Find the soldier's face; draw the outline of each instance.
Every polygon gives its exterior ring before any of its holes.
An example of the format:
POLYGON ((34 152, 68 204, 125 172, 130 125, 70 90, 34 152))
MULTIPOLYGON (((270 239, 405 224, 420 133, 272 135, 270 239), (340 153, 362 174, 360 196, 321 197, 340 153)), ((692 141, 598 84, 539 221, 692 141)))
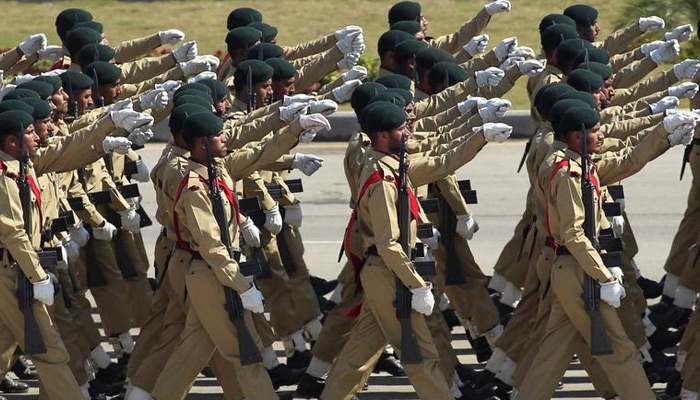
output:
POLYGON ((427 28, 429 24, 428 21, 425 16, 421 14, 421 15, 417 20, 419 23, 421 27, 421 30, 424 34, 427 30, 427 28))
POLYGON ((268 80, 262 83, 255 85, 256 99, 256 108, 260 108, 266 106, 266 102, 267 98, 273 94, 272 89, 272 79, 268 79, 268 80))
POLYGON ((93 99, 98 106, 100 98, 101 96, 104 100, 104 105, 109 105, 114 103, 122 92, 119 80, 115 83, 111 84, 99 85, 99 94, 97 98, 93 99))
POLYGON ((45 145, 47 142, 49 136, 50 122, 50 118, 48 117, 40 120, 35 120, 33 124, 36 133, 39 138, 40 144, 45 145))
POLYGON ((273 97, 274 101, 282 100, 284 96, 291 96, 295 94, 295 77, 286 80, 282 79, 273 81, 272 84, 272 88, 274 95, 273 97))
POLYGON ((223 99, 215 104, 216 109, 223 115, 227 113, 230 109, 231 108, 231 104, 227 97, 224 97, 223 99))
MULTIPOLYGON (((212 157, 220 158, 226 156, 226 147, 222 138, 222 132, 219 132, 218 134, 208 137, 209 142, 210 150, 212 157)), ((204 140, 208 140, 205 137, 204 140)))
POLYGON ((399 153, 402 140, 408 137, 409 132, 408 125, 409 124, 405 123, 398 127, 397 129, 393 130, 388 133, 388 146, 392 153, 399 153))
POLYGON ((607 99, 607 97, 605 93, 605 91, 602 87, 592 93, 591 94, 591 95, 596 103, 596 110, 599 111, 603 108, 603 104, 607 99))
POLYGON ((590 25, 578 25, 577 30, 581 38, 590 42, 596 41, 598 36, 600 32, 600 26, 597 20, 590 25))
POLYGON ((588 153, 599 153, 601 149, 603 143, 604 137, 600 130, 600 124, 598 123, 593 127, 586 132, 587 135, 588 153))
POLYGON ((410 129, 412 124, 415 120, 416 116, 414 112, 414 102, 409 103, 404 109, 407 115, 407 125, 408 129, 410 129))
POLYGON ((94 104, 92 96, 92 90, 90 89, 75 91, 74 96, 75 94, 75 100, 77 103, 77 109, 78 115, 83 115, 88 111, 93 108, 94 104))
POLYGON ((51 96, 51 103, 55 108, 55 112, 59 114, 65 114, 68 112, 69 98, 62 86, 58 91, 51 96))
POLYGON ((30 158, 33 158, 37 154, 39 147, 40 143, 40 139, 36 132, 33 124, 28 126, 25 130, 25 134, 23 136, 24 143, 24 147, 27 151, 30 158))

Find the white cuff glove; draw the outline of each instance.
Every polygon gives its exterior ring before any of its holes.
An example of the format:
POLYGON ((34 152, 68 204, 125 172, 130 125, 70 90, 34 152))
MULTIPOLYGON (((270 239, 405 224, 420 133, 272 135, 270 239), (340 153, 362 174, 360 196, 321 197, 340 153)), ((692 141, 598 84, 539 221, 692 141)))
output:
POLYGON ((491 86, 497 86, 505 75, 501 69, 494 67, 490 67, 485 70, 476 72, 475 75, 477 85, 481 88, 485 87, 486 85, 491 86))
POLYGON ((607 303, 611 306, 615 308, 619 308, 620 306, 621 299, 625 297, 626 293, 624 287, 616 280, 613 282, 608 282, 600 283, 601 287, 600 294, 601 299, 607 303))
POLYGON ((687 59, 683 61, 674 65, 673 71, 678 80, 688 79, 692 79, 697 73, 700 68, 700 61, 693 59, 687 59))
POLYGON ((69 232, 72 241, 76 243, 81 247, 84 247, 88 243, 90 236, 89 232, 85 228, 82 222, 79 222, 75 227, 70 229, 69 232))
POLYGON ((202 80, 211 79, 216 80, 218 75, 214 72, 210 71, 204 71, 192 77, 187 80, 187 83, 197 83, 202 80))
POLYGON ((57 60, 64 55, 63 48, 62 46, 52 45, 48 45, 42 50, 38 50, 38 56, 40 60, 47 60, 53 63, 57 60))
POLYGON ((260 247, 261 245, 260 231, 254 223, 251 218, 246 218, 241 224, 241 230, 244 240, 246 244, 252 247, 260 247))
POLYGON ((4 97, 4 96, 16 88, 17 85, 12 84, 8 84, 1 88, 0 90, 0 102, 4 97))
POLYGON ((155 111, 162 110, 166 108, 168 104, 169 100, 168 94, 165 89, 152 89, 143 94, 139 97, 142 109, 151 109, 155 111))
POLYGON ((511 3, 507 0, 496 0, 492 2, 485 5, 484 8, 489 15, 492 15, 503 12, 510 12, 511 8, 511 3))
POLYGON ((625 198, 619 198, 614 201, 620 205, 621 212, 625 213, 625 207, 626 205, 625 198))
POLYGON ((284 206, 285 211, 284 222, 293 227, 298 228, 302 225, 302 212, 299 201, 295 204, 284 206))
POLYGON ((700 87, 696 83, 692 82, 684 82, 679 85, 670 87, 669 86, 668 93, 670 96, 674 96, 680 98, 693 98, 697 94, 700 87))
POLYGON ((31 35, 26 39, 22 42, 18 46, 24 55, 28 57, 37 52, 46 48, 47 40, 46 36, 42 33, 40 33, 31 35))
POLYGON ((433 229, 433 234, 431 237, 425 238, 420 238, 421 242, 428 246, 428 247, 432 249, 436 249, 438 245, 440 238, 440 234, 438 230, 434 228, 433 229))
POLYGON ((181 41, 185 38, 185 34, 181 31, 176 29, 170 29, 165 31, 160 31, 158 34, 161 44, 162 45, 174 45, 181 41))
MULTIPOLYGON (((68 264, 69 260, 68 251, 62 240, 55 246, 60 252, 60 258, 57 263, 57 269, 64 271, 68 270, 68 264)), ((71 241, 67 238, 69 243, 71 241)), ((77 251, 77 245, 73 245, 76 247, 77 251)))
POLYGON ((652 115, 669 109, 674 109, 680 105, 680 101, 677 97, 673 96, 665 96, 657 102, 649 105, 652 115))
POLYGON ((65 252, 66 258, 64 258, 65 268, 67 269, 69 263, 73 263, 77 261, 79 257, 80 251, 80 245, 69 236, 62 240, 61 244, 65 252))
POLYGON ((344 55, 346 55, 351 52, 355 51, 359 52, 360 47, 356 43, 355 39, 362 34, 358 32, 347 35, 341 39, 337 41, 336 46, 344 55))
POLYGON ((289 106, 295 103, 308 103, 311 101, 315 100, 315 97, 310 95, 302 94, 295 94, 297 95, 289 96, 284 96, 282 106, 289 106))
POLYGON ((476 55, 485 51, 488 45, 490 37, 486 34, 483 34, 472 37, 467 44, 463 46, 464 51, 468 53, 472 58, 476 55))
POLYGON ((147 126, 151 126, 153 123, 153 117, 148 114, 135 111, 129 106, 123 109, 109 111, 110 116, 117 128, 121 128, 127 131, 131 131, 137 128, 147 126))
POLYGON ((92 233, 94 238, 98 240, 110 241, 116 236, 117 232, 117 228, 112 224, 105 220, 104 222, 104 226, 100 227, 96 227, 92 228, 92 233))
POLYGON ((144 183, 149 181, 149 170, 147 166, 141 158, 136 161, 137 173, 131 175, 131 179, 140 182, 144 183))
POLYGON ((323 116, 327 116, 332 114, 336 112, 338 107, 337 103, 331 100, 322 100, 318 101, 311 101, 308 103, 309 107, 308 114, 322 114, 323 116))
POLYGON ((463 215, 457 215, 457 221, 456 232, 466 240, 471 240, 474 234, 479 230, 479 226, 475 219, 469 214, 465 214, 463 215))
POLYGON ((512 132, 513 128, 509 125, 502 123, 486 123, 482 126, 473 128, 474 132, 482 131, 484 136, 485 140, 489 142, 493 141, 497 143, 503 143, 508 139, 512 132))
POLYGON ((619 215, 621 216, 614 216, 610 218, 610 220, 612 227, 614 233, 616 237, 621 237, 624 232, 625 221, 624 220, 623 216, 619 215))
POLYGON ((300 136, 300 143, 307 143, 311 142, 317 133, 324 130, 331 130, 331 126, 329 121, 321 114, 310 114, 306 115, 301 115, 299 118, 300 125, 304 131, 300 136))
POLYGON ((30 74, 19 74, 14 77, 12 81, 14 85, 20 85, 24 83, 32 81, 32 80, 36 77, 30 74))
POLYGON ((48 272, 48 276, 45 280, 33 283, 33 287, 34 299, 38 300, 48 306, 53 305, 54 299, 54 293, 53 274, 49 273, 48 272))
POLYGON ((337 103, 343 103, 349 101, 354 90, 362 84, 362 81, 358 79, 353 79, 355 80, 350 80, 344 83, 340 86, 332 90, 333 95, 337 103))
POLYGON ((671 62, 680 54, 680 46, 677 40, 674 39, 666 42, 650 53, 650 58, 658 65, 671 62))
POLYGON ((503 70, 504 72, 508 70, 507 69, 513 65, 517 65, 518 62, 521 62, 526 60, 522 57, 517 57, 513 56, 513 57, 509 56, 499 67, 499 69, 503 70))
POLYGON ((316 172, 322 165, 323 159, 311 154, 296 153, 293 160, 292 167, 299 170, 307 176, 310 176, 316 172))
POLYGON ((184 62, 179 63, 179 66, 185 76, 188 77, 193 76, 205 71, 209 71, 209 64, 207 60, 203 58, 195 57, 194 59, 184 62))
POLYGON ((161 84, 156 84, 155 87, 157 89, 164 89, 168 94, 169 98, 173 98, 172 97, 177 90, 182 86, 182 82, 173 80, 169 80, 167 81, 166 81, 161 84))
POLYGON ((341 75, 342 82, 348 82, 353 80, 357 80, 364 81, 366 78, 368 73, 367 69, 363 66, 356 65, 341 75))
POLYGON ((653 50, 655 50, 666 43, 666 42, 661 40, 657 40, 652 42, 640 45, 640 50, 644 55, 645 56, 649 56, 653 50))
POLYGON ((292 121, 298 117, 306 113, 308 109, 308 104, 301 102, 297 103, 293 103, 288 106, 281 106, 279 111, 280 115, 280 119, 286 123, 288 123, 292 121))
POLYGON ((655 16, 649 17, 639 17, 638 23, 639 27, 642 32, 653 32, 661 30, 665 27, 665 22, 662 18, 655 16))
POLYGON ((693 113, 680 111, 682 112, 676 112, 665 117, 663 122, 665 131, 669 133, 668 140, 671 147, 682 144, 687 144, 692 138, 692 134, 697 122, 698 116, 693 113))
POLYGON ((457 104, 458 110, 459 110, 461 115, 465 115, 470 112, 476 107, 477 109, 483 107, 488 100, 482 97, 474 96, 457 104))
POLYGON ((264 313, 263 297, 261 292, 257 288, 253 283, 250 288, 246 291, 239 294, 241 299, 242 305, 244 308, 254 313, 264 313))
POLYGON ((538 60, 531 59, 524 61, 518 61, 517 65, 522 75, 526 75, 530 77, 534 76, 543 71, 544 65, 538 60))
POLYGON ((431 290, 433 285, 429 282, 426 282, 426 286, 413 289, 411 289, 412 296, 411 303, 412 309, 423 315, 427 316, 431 315, 434 307, 435 301, 434 296, 431 290))
POLYGON ((494 98, 489 100, 478 109, 479 114, 484 122, 492 122, 499 118, 502 118, 512 105, 509 100, 497 98, 494 98))
POLYGON ((518 46, 517 37, 509 37, 504 39, 497 45, 493 49, 494 52, 498 60, 501 62, 505 60, 511 51, 515 50, 518 46))
POLYGON ((338 41, 349 35, 363 33, 363 29, 359 26, 350 25, 334 32, 334 36, 337 42, 338 41))
POLYGON ((622 269, 619 267, 609 267, 608 269, 611 274, 616 280, 618 282, 623 285, 623 279, 624 275, 622 269))
POLYGON ((265 215, 265 219, 264 228, 268 230, 271 234, 276 235, 281 231, 283 222, 281 215, 279 211, 279 205, 277 204, 270 210, 264 210, 265 215))
POLYGON ((360 58, 360 53, 351 52, 347 54, 337 63, 338 70, 339 69, 343 70, 352 68, 354 66, 359 62, 360 58))
POLYGON ((150 128, 150 126, 146 126, 146 127, 134 129, 128 136, 128 139, 134 144, 138 146, 142 146, 152 138, 154 134, 150 128))
POLYGON ((521 57, 525 59, 526 60, 535 59, 536 55, 533 49, 529 47, 525 46, 518 46, 510 52, 508 56, 511 57, 521 57))
POLYGON ((122 229, 134 233, 138 233, 140 229, 140 215, 133 209, 129 209, 127 210, 118 212, 121 219, 122 229))
POLYGON ((117 137, 107 136, 102 143, 102 147, 105 153, 108 154, 114 152, 122 155, 127 153, 131 147, 132 143, 127 138, 121 137, 117 137))
POLYGON ((184 63, 193 60, 198 55, 198 51, 196 41, 190 41, 185 43, 181 46, 172 52, 173 56, 178 63, 184 63))
POLYGON ((664 40, 672 40, 674 39, 680 42, 687 41, 691 39, 692 34, 694 30, 691 24, 687 24, 676 27, 670 32, 664 33, 664 40))
POLYGON ((213 55, 207 54, 199 57, 203 58, 208 64, 209 66, 209 71, 216 71, 219 66, 220 62, 220 59, 213 55))

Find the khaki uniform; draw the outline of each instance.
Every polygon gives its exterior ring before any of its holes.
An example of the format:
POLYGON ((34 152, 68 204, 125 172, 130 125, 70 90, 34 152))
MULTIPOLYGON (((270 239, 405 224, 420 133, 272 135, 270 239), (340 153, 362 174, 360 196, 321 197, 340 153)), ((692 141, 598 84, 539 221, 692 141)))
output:
POLYGON ((152 50, 161 45, 161 42, 158 34, 156 34, 123 42, 114 48, 115 52, 115 61, 120 64, 134 60, 148 53, 152 50))
POLYGON ((488 24, 491 18, 491 17, 483 7, 474 17, 463 25, 454 33, 426 40, 430 47, 437 48, 446 51, 451 54, 455 54, 462 51, 462 47, 473 37, 480 34, 488 24))
POLYGON ((125 84, 135 84, 165 73, 171 69, 177 67, 176 61, 172 55, 172 53, 158 57, 152 57, 130 62, 126 62, 120 65, 122 72, 120 79, 120 83, 125 84))
POLYGON ((593 43, 594 46, 603 48, 605 50, 611 55, 619 54, 625 51, 634 40, 643 34, 637 22, 632 23, 632 24, 613 33, 602 42, 593 43))

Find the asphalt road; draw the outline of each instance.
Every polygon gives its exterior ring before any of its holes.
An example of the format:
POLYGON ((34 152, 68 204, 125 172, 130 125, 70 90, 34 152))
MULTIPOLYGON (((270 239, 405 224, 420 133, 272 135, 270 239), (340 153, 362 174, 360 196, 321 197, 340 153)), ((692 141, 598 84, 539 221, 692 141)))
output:
MULTIPOLYGON (((517 174, 516 169, 526 142, 514 140, 505 144, 491 144, 486 146, 476 159, 458 171, 458 179, 471 179, 472 187, 478 191, 479 203, 471 208, 481 227, 471 243, 472 250, 483 271, 492 274, 494 264, 503 246, 512 234, 515 225, 523 212, 528 184, 525 172, 517 174)), ((671 242, 684 211, 690 180, 688 175, 682 183, 678 180, 682 149, 675 148, 651 163, 640 173, 624 182, 626 197, 626 209, 639 244, 639 253, 635 259, 644 276, 658 280, 663 274, 663 267, 671 242)), ((324 158, 324 166, 313 177, 304 177, 304 192, 298 195, 303 205, 304 220, 301 228, 306 250, 306 262, 313 274, 327 278, 335 277, 343 264, 336 262, 341 239, 350 214, 348 205, 349 193, 341 162, 345 151, 345 143, 306 144, 298 148, 299 152, 313 153, 324 158)), ((371 379, 369 390, 359 395, 363 399, 418 399, 407 379, 376 376, 371 379)), ((565 386, 554 397, 563 399, 596 398, 588 379, 578 364, 572 364, 564 379, 565 386)), ((213 379, 199 378, 188 399, 208 400, 221 398, 221 392, 213 379)), ((461 330, 454 329, 455 347, 463 363, 476 366, 476 360, 461 330)), ((154 165, 164 144, 149 144, 140 152, 149 166, 154 165)), ((155 211, 155 201, 151 184, 141 184, 141 191, 144 196, 143 205, 151 216, 155 211)), ((144 236, 148 252, 152 251, 158 228, 146 228, 144 236)), ((38 399, 36 385, 33 381, 30 395, 7 395, 8 399, 38 399)))

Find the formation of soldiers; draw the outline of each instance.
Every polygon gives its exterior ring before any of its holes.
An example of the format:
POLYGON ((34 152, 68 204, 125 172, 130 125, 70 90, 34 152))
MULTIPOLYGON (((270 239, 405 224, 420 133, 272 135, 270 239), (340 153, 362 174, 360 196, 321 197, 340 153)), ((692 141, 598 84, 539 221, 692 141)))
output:
MULTIPOLYGON (((629 49, 642 35, 667 29, 661 17, 645 17, 606 38, 599 38, 598 10, 580 3, 541 18, 539 54, 508 37, 488 51, 487 27, 496 14, 512 10, 509 0, 491 1, 454 33, 430 38, 420 3, 401 1, 388 10, 388 30, 377 39, 381 69, 375 82, 364 82, 369 71, 357 64, 366 46, 362 27, 352 25, 294 47, 277 45, 277 31, 255 8, 235 8, 227 18, 226 59, 198 54, 196 41, 184 42, 184 32, 173 29, 110 46, 104 26, 84 9, 65 9, 54 22, 63 45, 48 45, 44 34, 33 35, 0 57, 0 181, 0 371, 40 382, 40 398, 55 400, 103 399, 184 400, 199 373, 215 375, 227 399, 270 400, 293 396, 274 392, 281 386, 297 386, 293 397, 329 400, 354 399, 374 371, 408 377, 421 399, 550 399, 573 356, 581 361, 601 398, 656 399, 651 384, 666 383, 665 399, 697 399, 700 386, 700 317, 693 312, 700 287, 700 128, 696 129, 700 60, 677 60, 681 43, 693 38, 690 24, 668 29, 662 39, 629 49), (458 181, 455 172, 488 144, 507 141, 513 128, 499 121, 512 104, 503 98, 524 75, 536 131, 523 156, 530 184, 525 211, 489 278, 483 274, 468 246, 480 227, 468 207, 477 200, 469 181, 458 181), (343 166, 351 194, 349 220, 342 246, 347 262, 335 282, 312 277, 304 261, 300 181, 287 178, 293 168, 310 177, 324 164, 321 158, 291 150, 331 127, 327 117, 348 101, 357 116, 357 129, 348 144, 343 166), (662 283, 645 279, 634 260, 638 246, 626 214, 622 181, 677 144, 685 146, 693 177, 687 210, 674 240, 662 283), (150 182, 157 196, 155 222, 162 227, 153 252, 155 280, 148 280, 149 262, 140 229, 153 223, 140 205, 139 182, 150 182), (172 136, 156 165, 147 167, 137 152, 153 135, 151 126, 166 120, 172 136), (461 364, 451 343, 451 328, 462 325, 483 369, 461 364), (86 292, 90 292, 114 353, 107 354, 86 292), (24 73, 39 60, 51 60, 52 69, 37 76, 24 73), (144 58, 161 45, 178 46, 170 54, 144 58), (343 73, 323 87, 317 82, 336 69, 343 73), (286 357, 283 364, 272 347, 281 340, 286 357), (682 98, 690 99, 691 111, 676 110, 682 98), (658 66, 671 63, 673 68, 656 72, 658 66), (138 341, 129 332, 140 327, 138 341)), ((5 375, 0 391, 25 392, 28 386, 5 375)))

